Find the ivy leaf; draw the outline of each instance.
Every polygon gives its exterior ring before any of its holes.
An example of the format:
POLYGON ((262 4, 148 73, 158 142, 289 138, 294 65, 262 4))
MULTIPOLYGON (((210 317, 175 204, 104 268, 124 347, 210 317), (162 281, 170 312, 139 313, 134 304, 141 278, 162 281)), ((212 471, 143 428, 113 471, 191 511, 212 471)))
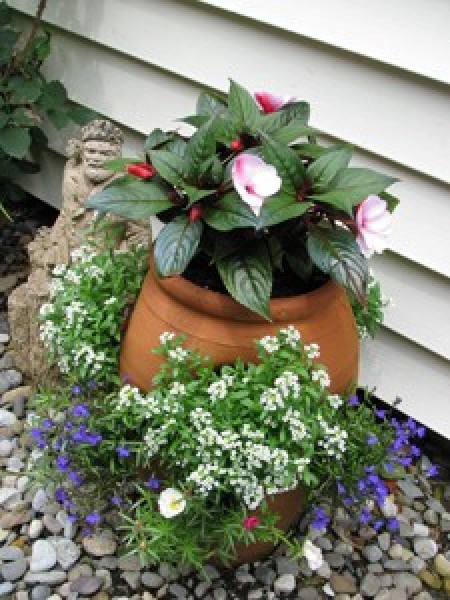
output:
POLYGON ((80 105, 74 105, 69 108, 68 113, 70 119, 79 125, 84 125, 90 121, 94 120, 99 118, 99 114, 95 111, 87 107, 80 105))
POLYGON ((12 92, 11 97, 11 103, 16 104, 27 104, 36 102, 42 91, 42 86, 41 81, 37 78, 29 79, 25 79, 21 77, 13 77, 8 83, 8 89, 12 92))
POLYGON ((328 191, 318 193, 314 193, 308 196, 309 199, 333 205, 349 214, 352 214, 352 208, 361 201, 371 194, 377 194, 383 191, 398 180, 395 178, 381 174, 369 169, 364 168, 350 167, 339 172, 333 180, 328 191))
POLYGON ((230 192, 224 196, 212 206, 206 209, 203 216, 204 221, 211 227, 220 231, 229 231, 238 228, 255 227, 257 222, 257 218, 249 206, 243 202, 236 192, 230 192))
POLYGON ((236 124, 243 129, 249 131, 253 131, 259 123, 260 117, 260 111, 256 102, 247 90, 232 80, 231 79, 228 103, 229 113, 236 124))
POLYGON ((326 190, 338 173, 347 166, 350 160, 352 152, 350 148, 346 147, 328 150, 324 153, 308 167, 307 172, 313 184, 313 190, 316 191, 326 190))
POLYGON ((275 195, 266 199, 263 204, 261 210, 258 220, 258 229, 271 226, 302 215, 313 205, 309 202, 301 202, 297 201, 295 195, 282 191, 275 195))
POLYGON ((104 213, 112 213, 128 219, 146 219, 163 211, 174 206, 168 196, 168 191, 166 186, 160 182, 154 181, 146 182, 133 178, 128 179, 124 182, 120 179, 111 183, 111 184, 90 198, 86 203, 87 208, 94 209, 104 213))
POLYGON ((29 131, 25 128, 7 127, 0 130, 0 148, 8 155, 14 158, 21 159, 25 157, 31 145, 31 139, 29 131))
POLYGON ((165 150, 155 150, 150 152, 150 156, 151 162, 161 177, 170 183, 176 186, 182 186, 184 179, 186 176, 186 168, 184 160, 176 154, 165 150))
POLYGON ((46 82, 43 88, 42 93, 38 101, 38 104, 40 108, 46 111, 57 108, 66 103, 67 99, 67 92, 63 84, 58 81, 53 81, 49 82, 46 82))
POLYGON ((364 299, 368 280, 368 262, 361 252, 352 233, 343 229, 332 229, 318 228, 308 234, 307 247, 310 258, 319 269, 328 274, 339 284, 345 288, 358 299, 364 299))
POLYGON ((241 252, 235 253, 222 258, 216 263, 221 278, 227 290, 236 301, 270 321, 271 320, 269 304, 272 286, 273 273, 269 254, 266 244, 262 241, 258 241, 247 247, 241 252))
POLYGON ((203 229, 202 221, 197 221, 190 224, 186 216, 180 216, 165 225, 157 237, 154 248, 154 255, 157 271, 160 276, 169 276, 181 274, 185 269, 195 254, 199 245, 203 229))

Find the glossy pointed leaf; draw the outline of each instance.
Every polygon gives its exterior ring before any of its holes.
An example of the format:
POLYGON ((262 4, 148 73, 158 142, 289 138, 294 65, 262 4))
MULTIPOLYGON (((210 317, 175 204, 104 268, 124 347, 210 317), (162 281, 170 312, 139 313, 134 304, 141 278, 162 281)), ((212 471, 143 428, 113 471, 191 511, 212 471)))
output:
POLYGON ((277 194, 266 199, 263 204, 261 210, 258 220, 258 228, 268 227, 291 219, 303 215, 313 204, 309 202, 299 202, 294 195, 282 191, 277 194))
POLYGON ((149 152, 151 162, 160 176, 168 182, 176 186, 181 186, 187 174, 186 164, 183 158, 172 152, 164 150, 155 150, 149 152))
POLYGON ((247 90, 235 82, 231 80, 228 101, 229 113, 236 124, 246 130, 251 131, 258 125, 260 118, 260 111, 256 102, 247 90))
POLYGON ((331 150, 328 150, 324 153, 307 168, 308 175, 312 182, 314 191, 321 191, 326 190, 338 173, 348 165, 352 153, 350 148, 345 147, 331 150))
POLYGON ((211 227, 220 231, 229 231, 237 228, 256 227, 257 219, 255 215, 248 205, 244 203, 236 192, 230 192, 213 205, 205 210, 203 217, 206 223, 211 227))
POLYGON ((199 245, 203 229, 203 225, 201 221, 190 223, 186 216, 180 216, 165 225, 158 235, 154 247, 154 258, 157 271, 160 276, 168 276, 177 275, 183 273, 196 252, 199 245))

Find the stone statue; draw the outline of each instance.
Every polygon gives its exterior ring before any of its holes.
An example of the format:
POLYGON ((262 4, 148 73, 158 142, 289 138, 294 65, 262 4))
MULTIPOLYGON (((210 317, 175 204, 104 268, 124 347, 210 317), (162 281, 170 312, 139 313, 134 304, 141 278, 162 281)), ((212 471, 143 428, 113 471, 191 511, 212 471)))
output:
MULTIPOLYGON (((121 157, 123 138, 121 130, 108 120, 93 120, 81 129, 81 140, 73 139, 68 142, 67 151, 68 159, 64 168, 63 185, 63 199, 60 213, 52 228, 43 227, 39 230, 35 238, 28 246, 31 268, 31 273, 27 282, 15 289, 11 294, 8 301, 9 322, 16 354, 18 367, 26 374, 37 380, 49 373, 49 366, 39 336, 39 322, 37 317, 40 306, 48 299, 51 270, 58 264, 69 264, 71 251, 86 243, 86 235, 96 216, 94 212, 85 210, 85 200, 112 180, 115 175, 104 166, 105 161, 121 157)), ((113 225, 123 224, 123 234, 117 243, 120 249, 125 250, 129 241, 148 243, 150 236, 149 224, 130 224, 111 216, 109 220, 113 225)))

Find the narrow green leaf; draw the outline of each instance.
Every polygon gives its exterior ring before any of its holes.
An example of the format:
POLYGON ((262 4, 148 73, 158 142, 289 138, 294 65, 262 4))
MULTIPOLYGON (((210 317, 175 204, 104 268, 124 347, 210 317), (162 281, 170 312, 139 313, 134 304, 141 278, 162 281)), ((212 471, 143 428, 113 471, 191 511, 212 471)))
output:
POLYGON ((213 130, 213 125, 214 121, 211 118, 208 122, 201 126, 193 136, 188 141, 184 155, 189 176, 193 177, 197 177, 202 163, 216 153, 216 143, 213 130))
POLYGON ((307 102, 302 101, 289 104, 277 111, 266 115, 261 115, 258 126, 259 128, 267 133, 272 134, 277 131, 282 127, 287 125, 294 120, 299 121, 306 125, 309 119, 310 108, 307 102))
POLYGON ((282 127, 274 133, 272 135, 274 139, 283 144, 288 145, 303 137, 307 137, 316 133, 316 130, 310 127, 299 120, 295 120, 290 123, 282 127))
POLYGON ((260 111, 256 102, 247 90, 232 80, 231 79, 228 102, 229 113, 236 124, 246 130, 252 131, 258 124, 260 119, 260 111))
POLYGON ((306 143, 304 144, 295 144, 294 148, 296 152, 300 157, 305 158, 309 158, 316 159, 323 155, 323 154, 327 152, 327 148, 314 143, 306 143))
POLYGON ((296 199, 295 195, 280 191, 279 193, 265 200, 258 219, 258 227, 259 229, 277 224, 302 215, 313 205, 309 202, 301 202, 296 199))
POLYGON ((11 127, 6 127, 0 130, 0 148, 8 155, 18 159, 24 158, 30 148, 31 138, 28 129, 11 127))
POLYGON ((236 192, 230 192, 223 197, 212 206, 206 209, 203 216, 205 222, 211 227, 220 231, 229 231, 238 228, 255 227, 257 222, 257 218, 249 206, 243 202, 236 192))
POLYGON ((114 182, 87 200, 86 207, 106 213, 112 213, 128 219, 146 219, 151 216, 159 213, 173 206, 168 196, 168 191, 166 186, 162 182, 152 181, 146 182, 134 178, 128 179, 122 184, 120 179, 114 182))
POLYGON ((345 147, 331 150, 328 150, 324 153, 308 167, 307 171, 310 178, 313 183, 313 190, 319 192, 327 189, 330 184, 339 172, 340 171, 347 166, 351 158, 352 153, 350 148, 345 147))
POLYGON ((358 299, 364 299, 368 280, 368 262, 361 252, 352 233, 344 229, 318 228, 308 234, 307 247, 310 258, 317 267, 329 275, 358 299))
POLYGON ((247 247, 241 252, 226 256, 217 262, 217 267, 222 280, 227 290, 236 301, 270 321, 271 320, 269 304, 272 286, 273 273, 269 254, 266 244, 261 240, 247 247))
POLYGON ((202 115, 198 114, 200 115, 193 115, 177 119, 177 121, 183 122, 188 124, 196 128, 200 128, 203 125, 208 121, 210 117, 207 115, 202 115))
POLYGON ((267 162, 275 167, 283 182, 283 190, 293 195, 300 186, 306 177, 306 170, 302 162, 293 149, 288 147, 262 132, 264 143, 262 147, 263 156, 267 162))
POLYGON ((203 229, 203 225, 200 220, 190 224, 186 216, 180 216, 165 225, 157 237, 154 248, 154 255, 156 267, 160 276, 169 276, 182 274, 195 254, 199 245, 203 229))
POLYGON ((198 97, 196 109, 197 115, 204 115, 208 117, 226 111, 226 105, 224 97, 221 94, 212 92, 202 92, 198 97))
POLYGON ((159 128, 155 128, 147 137, 145 141, 144 147, 146 152, 155 149, 155 148, 164 144, 170 140, 174 139, 174 132, 165 132, 159 128))
POLYGON ((68 115, 72 121, 79 125, 84 125, 93 120, 99 118, 99 114, 95 111, 85 106, 79 105, 75 105, 70 107, 68 111, 68 115))
POLYGON ((38 100, 38 104, 43 110, 47 111, 51 109, 55 109, 66 103, 67 99, 67 92, 63 84, 58 81, 52 81, 50 82, 46 82, 43 87, 42 94, 38 100))
POLYGON ((195 203, 204 198, 216 193, 216 189, 200 189, 193 186, 190 186, 186 184, 183 184, 183 188, 184 192, 188 195, 189 201, 189 206, 195 203))
POLYGON ((154 166, 161 177, 170 183, 177 186, 181 186, 186 175, 186 168, 184 160, 176 154, 163 150, 155 150, 149 152, 152 165, 154 166))
POLYGON ((389 212, 393 212, 396 208, 399 203, 400 202, 398 198, 386 192, 383 192, 379 193, 380 198, 384 199, 386 201, 389 212))

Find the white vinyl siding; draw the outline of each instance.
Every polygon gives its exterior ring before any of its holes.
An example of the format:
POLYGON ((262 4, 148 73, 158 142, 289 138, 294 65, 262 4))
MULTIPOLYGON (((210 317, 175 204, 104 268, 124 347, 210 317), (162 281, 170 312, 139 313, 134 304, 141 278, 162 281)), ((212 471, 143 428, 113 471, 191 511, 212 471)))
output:
MULTIPOLYGON (((154 127, 172 127, 176 117, 193 113, 196 97, 202 86, 225 90, 230 76, 252 90, 267 90, 295 95, 312 103, 311 121, 327 142, 348 141, 355 146, 354 164, 368 166, 396 176, 402 181, 392 189, 401 198, 389 251, 374 260, 374 269, 387 295, 392 297, 395 305, 387 312, 385 327, 375 343, 363 345, 362 384, 376 385, 379 396, 389 402, 401 396, 403 409, 450 438, 450 406, 448 401, 450 344, 449 306, 450 246, 450 216, 449 203, 450 161, 449 42, 450 3, 446 0, 378 0, 317 0, 307 3, 296 0, 126 0, 61 0, 49 4, 44 16, 53 29, 53 51, 46 67, 49 75, 65 82, 71 98, 115 120, 127 133, 125 153, 134 156, 140 149, 144 134, 154 127)), ((51 150, 47 156, 43 174, 25 184, 51 203, 56 205, 65 136, 50 130, 51 150)), ((10 0, 22 15, 31 15, 34 4, 27 0, 10 0)))

